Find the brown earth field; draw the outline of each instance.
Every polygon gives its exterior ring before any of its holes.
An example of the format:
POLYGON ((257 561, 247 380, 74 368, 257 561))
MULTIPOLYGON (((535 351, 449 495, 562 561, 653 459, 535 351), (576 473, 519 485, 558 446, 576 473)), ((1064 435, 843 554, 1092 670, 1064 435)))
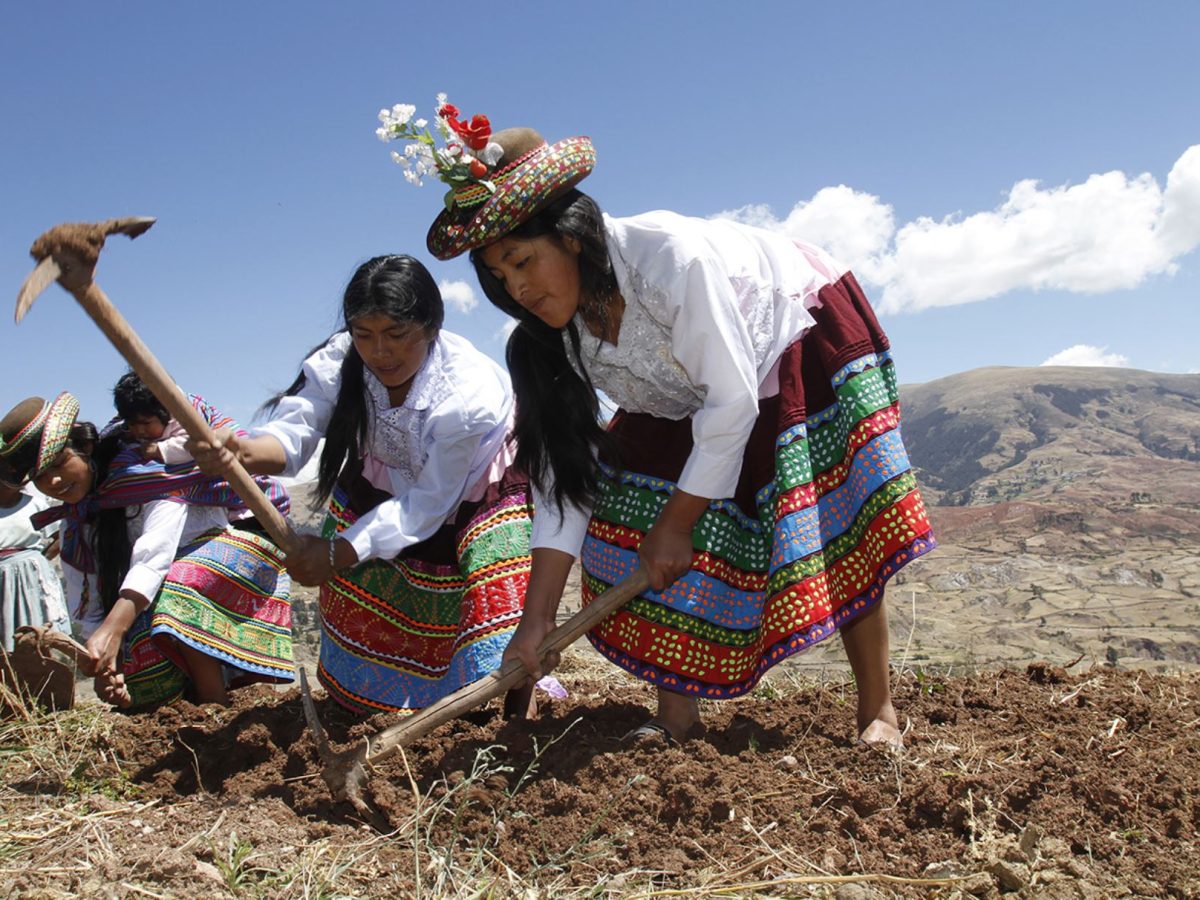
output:
MULTIPOLYGON (((544 702, 536 721, 505 721, 494 705, 447 724, 374 769, 367 786, 368 815, 331 799, 297 693, 253 687, 240 690, 231 709, 180 704, 133 717, 105 711, 88 729, 74 729, 69 720, 95 704, 60 715, 60 760, 21 765, 15 725, 6 729, 0 861, 9 896, 661 896, 990 897, 1003 893, 1032 897, 1200 896, 1200 677, 1094 667, 1080 673, 1044 663, 956 677, 907 670, 897 677, 897 703, 906 726, 906 749, 898 755, 853 745, 853 688, 842 681, 811 682, 785 670, 743 699, 705 706, 706 731, 676 747, 620 740, 626 729, 645 718, 650 690, 599 665, 594 652, 574 648, 558 673, 570 696, 544 702)), ((397 721, 384 714, 359 722, 318 695, 318 708, 337 746, 397 721)))

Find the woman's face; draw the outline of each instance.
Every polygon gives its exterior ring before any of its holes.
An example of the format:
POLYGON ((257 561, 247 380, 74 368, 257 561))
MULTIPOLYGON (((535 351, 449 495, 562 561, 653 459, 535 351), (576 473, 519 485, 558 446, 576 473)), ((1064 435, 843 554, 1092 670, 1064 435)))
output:
POLYGON ((383 313, 372 313, 355 318, 350 324, 349 330, 356 350, 366 366, 389 391, 405 387, 417 373, 426 360, 432 342, 436 336, 417 324, 398 321, 383 313))
POLYGON ((69 448, 65 448, 52 463, 49 467, 34 479, 34 484, 43 494, 67 503, 79 503, 91 492, 93 484, 93 474, 88 458, 69 448))
POLYGON ((485 248, 480 257, 494 277, 498 279, 515 302, 553 328, 564 328, 575 315, 580 303, 579 242, 570 237, 560 239, 554 236, 523 238, 508 236, 485 248))

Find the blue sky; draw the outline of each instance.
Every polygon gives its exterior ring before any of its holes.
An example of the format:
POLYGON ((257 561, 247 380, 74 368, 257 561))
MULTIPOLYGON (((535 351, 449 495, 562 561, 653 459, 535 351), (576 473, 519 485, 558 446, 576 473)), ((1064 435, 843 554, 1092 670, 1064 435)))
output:
MULTIPOLYGON (((207 3, 6 4, 0 15, 0 118, 5 124, 0 150, 0 278, 12 299, 30 267, 28 245, 54 223, 134 214, 158 216, 159 223, 137 242, 111 238, 97 280, 181 384, 242 418, 291 378, 305 351, 333 330, 343 283, 361 261, 382 252, 410 252, 429 265, 455 302, 446 324, 501 359, 504 319, 484 301, 465 262, 436 263, 424 248, 425 231, 441 203, 439 186, 411 187, 374 134, 378 109, 407 101, 428 117, 440 90, 467 113, 486 113, 496 127, 530 124, 550 139, 588 133, 598 147, 598 168, 582 186, 616 216, 662 207, 697 216, 729 214, 821 242, 851 263, 881 310, 905 382, 925 381, 984 365, 1036 366, 1074 347, 1064 361, 1101 361, 1160 371, 1199 371, 1200 181, 1200 142, 1199 3, 1001 3, 622 2, 598 4, 207 3)), ((55 286, 19 327, 0 319, 4 409, 31 394, 73 390, 93 420, 109 415, 108 390, 125 366, 69 297, 55 286)))

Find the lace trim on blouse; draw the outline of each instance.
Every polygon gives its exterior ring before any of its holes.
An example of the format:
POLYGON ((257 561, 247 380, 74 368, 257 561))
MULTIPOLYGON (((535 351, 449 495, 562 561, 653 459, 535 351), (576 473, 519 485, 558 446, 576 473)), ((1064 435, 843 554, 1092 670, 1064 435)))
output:
POLYGON ((435 341, 431 346, 427 359, 415 376, 407 397, 401 406, 391 406, 387 388, 368 370, 364 368, 364 377, 371 403, 368 445, 364 450, 389 467, 394 469, 408 482, 415 482, 425 465, 427 454, 422 438, 425 421, 430 409, 444 400, 453 388, 446 379, 439 377, 444 364, 440 341, 435 341))
MULTIPOLYGON (((623 261, 627 276, 626 304, 616 346, 605 342, 588 331, 580 315, 574 319, 579 330, 583 362, 595 386, 623 409, 673 420, 690 417, 704 405, 706 390, 694 384, 672 353, 670 316, 667 291, 650 283, 634 268, 623 261)), ((744 276, 733 276, 729 279, 754 350, 756 368, 761 368, 773 344, 777 327, 775 302, 763 302, 764 292, 780 297, 784 294, 778 288, 744 276)), ((564 332, 568 358, 572 357, 569 340, 564 332)), ((803 295, 791 294, 794 302, 803 302, 803 295)))
MULTIPOLYGON (((614 346, 593 335, 578 314, 575 320, 581 336, 581 356, 594 385, 620 407, 632 412, 645 413, 672 420, 687 418, 703 406, 705 392, 693 384, 672 354, 670 322, 666 291, 651 284, 632 267, 627 269, 630 289, 623 292, 626 303, 619 331, 618 344, 614 346)), ((564 331, 568 357, 572 356, 568 337, 564 331)))

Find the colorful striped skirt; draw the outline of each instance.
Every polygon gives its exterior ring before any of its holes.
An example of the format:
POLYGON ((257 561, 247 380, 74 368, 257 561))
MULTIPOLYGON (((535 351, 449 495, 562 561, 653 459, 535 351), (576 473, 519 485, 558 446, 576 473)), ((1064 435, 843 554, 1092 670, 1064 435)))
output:
MULTIPOLYGON (((693 568, 664 592, 645 592, 588 634, 594 646, 612 662, 643 679, 670 690, 707 698, 729 698, 749 692, 771 666, 827 637, 882 601, 885 582, 907 563, 936 546, 901 437, 897 384, 888 342, 852 274, 821 290, 815 326, 785 352, 780 364, 780 394, 763 400, 747 446, 735 495, 711 503, 695 527, 693 568)), ((638 568, 637 546, 663 508, 692 449, 692 423, 618 411, 611 425, 621 468, 607 464, 582 555, 584 603, 638 568)))
POLYGON ((134 707, 174 700, 184 695, 188 684, 186 664, 176 642, 183 643, 223 662, 230 686, 260 681, 289 682, 293 680, 290 578, 283 569, 280 553, 272 541, 251 531, 233 530, 208 532, 180 549, 153 604, 136 619, 126 638, 123 650, 123 670, 134 707))
MULTIPOLYGON (((365 714, 384 710, 414 712, 497 669, 520 618, 530 570, 529 543, 531 520, 527 480, 510 469, 479 501, 462 503, 454 519, 428 539, 407 549, 393 560, 371 560, 342 572, 320 589, 321 636, 318 678, 331 697, 351 709, 365 714)), ((325 538, 334 536, 391 495, 375 488, 358 473, 345 473, 334 492, 325 526, 325 538)))

